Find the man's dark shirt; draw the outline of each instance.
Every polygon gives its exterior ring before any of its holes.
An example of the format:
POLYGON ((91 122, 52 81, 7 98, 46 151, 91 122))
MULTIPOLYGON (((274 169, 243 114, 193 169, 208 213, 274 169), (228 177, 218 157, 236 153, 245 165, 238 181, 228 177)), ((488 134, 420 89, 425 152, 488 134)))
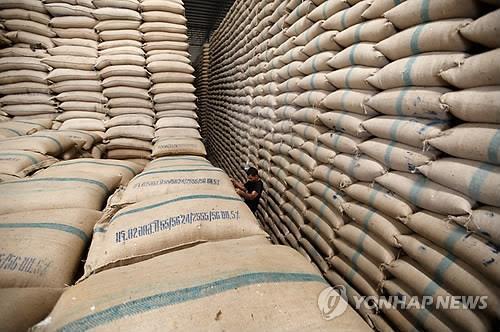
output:
POLYGON ((247 193, 250 194, 255 191, 258 195, 257 196, 254 200, 249 200, 245 199, 245 202, 251 210, 251 211, 255 213, 256 212, 263 189, 263 182, 260 180, 254 182, 250 181, 246 182, 244 186, 246 190, 247 193))

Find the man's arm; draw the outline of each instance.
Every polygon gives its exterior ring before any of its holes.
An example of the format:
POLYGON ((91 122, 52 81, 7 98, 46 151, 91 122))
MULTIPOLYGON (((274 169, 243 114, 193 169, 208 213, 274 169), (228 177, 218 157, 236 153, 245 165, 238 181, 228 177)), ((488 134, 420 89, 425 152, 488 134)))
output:
POLYGON ((240 190, 238 193, 240 196, 247 200, 253 200, 257 198, 258 197, 258 193, 255 191, 254 191, 251 193, 247 193, 244 191, 240 190))
POLYGON ((241 191, 245 191, 245 189, 244 185, 240 182, 232 178, 231 177, 231 181, 234 186, 238 189, 243 190, 241 191))

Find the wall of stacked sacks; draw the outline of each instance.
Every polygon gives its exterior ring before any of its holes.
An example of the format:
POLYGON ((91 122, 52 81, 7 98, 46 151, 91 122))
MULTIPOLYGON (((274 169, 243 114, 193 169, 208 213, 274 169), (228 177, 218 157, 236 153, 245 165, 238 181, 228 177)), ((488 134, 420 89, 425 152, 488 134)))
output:
MULTIPOLYGON (((1 95, 0 103, 3 119, 13 118, 17 121, 42 121, 45 127, 63 131, 70 135, 82 135, 77 131, 84 131, 92 135, 95 141, 85 155, 97 157, 106 156, 113 159, 130 160, 144 164, 151 157, 154 143, 166 138, 202 138, 197 130, 194 79, 188 48, 186 20, 182 2, 149 0, 145 1, 90 0, 80 1, 54 1, 24 0, 20 1, 2 1, 0 17, 3 21, 1 28, 2 41, 0 73, 1 95), (56 120, 52 125, 41 120, 56 120)), ((6 137, 18 136, 12 130, 6 137)))
POLYGON ((288 330, 301 329, 351 331, 368 331, 369 327, 354 310, 349 308, 341 317, 326 321, 317 306, 318 296, 328 285, 322 275, 297 252, 285 246, 273 246, 254 215, 236 193, 228 175, 208 161, 198 128, 191 64, 189 59, 183 3, 175 0, 1 0, 0 5, 0 46, 0 107, 0 331, 34 330, 39 331, 103 329, 108 330, 288 330))
POLYGON ((447 331, 490 331, 498 328, 498 289, 500 282, 498 246, 500 242, 500 42, 500 2, 471 0, 402 0, 301 0, 275 1, 241 0, 236 2, 210 41, 209 107, 201 113, 210 113, 208 148, 215 163, 232 176, 242 178, 244 165, 258 166, 266 191, 258 211, 258 217, 275 242, 293 247, 314 263, 332 284, 345 286, 350 303, 354 305, 356 296, 402 295, 437 298, 441 296, 488 296, 487 310, 414 308, 401 310, 380 305, 362 306, 359 313, 376 329, 447 331))

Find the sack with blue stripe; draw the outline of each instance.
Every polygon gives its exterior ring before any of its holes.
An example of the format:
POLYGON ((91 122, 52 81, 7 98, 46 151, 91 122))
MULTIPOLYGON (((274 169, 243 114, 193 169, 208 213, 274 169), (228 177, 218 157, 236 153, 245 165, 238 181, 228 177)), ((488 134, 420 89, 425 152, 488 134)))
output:
POLYGON ((93 239, 85 266, 85 275, 115 266, 143 260, 153 256, 181 249, 201 243, 258 235, 265 235, 252 212, 236 193, 224 193, 216 191, 197 190, 183 193, 177 192, 168 194, 156 195, 150 198, 128 206, 118 211, 111 209, 95 226, 93 239))
POLYGON ((2 215, 0 225, 0 288, 46 287, 62 288, 73 283, 80 265, 85 250, 90 242, 93 226, 101 218, 101 213, 95 210, 74 208, 70 209, 36 210, 2 215))

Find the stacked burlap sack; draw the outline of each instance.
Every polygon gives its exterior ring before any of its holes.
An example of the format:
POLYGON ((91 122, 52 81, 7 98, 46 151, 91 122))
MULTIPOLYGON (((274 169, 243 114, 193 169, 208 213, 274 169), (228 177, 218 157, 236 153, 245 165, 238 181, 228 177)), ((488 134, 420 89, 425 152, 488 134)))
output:
POLYGON ((104 123, 106 130, 106 142, 107 158, 116 159, 146 160, 150 158, 152 145, 154 116, 152 109, 152 102, 148 91, 150 84, 147 71, 145 67, 145 58, 143 48, 143 34, 138 30, 142 20, 139 10, 139 1, 111 1, 103 0, 93 2, 97 8, 92 15, 99 21, 95 28, 99 34, 98 56, 95 67, 99 72, 102 88, 102 94, 107 100, 107 114, 111 118, 104 123))
POLYGON ((151 76, 151 87, 149 91, 153 99, 156 118, 154 136, 156 141, 152 156, 157 157, 162 155, 162 145, 167 142, 171 142, 190 137, 197 139, 201 138, 198 131, 199 126, 196 120, 196 108, 194 90, 194 70, 190 63, 190 56, 188 52, 187 31, 184 7, 182 1, 168 1, 146 0, 141 3, 142 18, 144 22, 139 29, 144 35, 144 50, 146 54, 146 67, 151 76))
MULTIPOLYGON (((96 161, 92 159, 83 159, 76 161, 67 161, 59 162, 39 172, 30 178, 0 183, 2 200, 0 208, 2 252, 0 256, 0 293, 3 300, 0 306, 0 329, 7 331, 25 330, 44 319, 50 312, 64 289, 73 283, 80 274, 81 263, 91 239, 94 225, 102 215, 101 211, 109 195, 120 185, 124 185, 142 169, 139 165, 118 161, 96 161)), ((9 155, 16 158, 8 165, 2 159, 2 169, 7 166, 25 172, 48 166, 56 160, 49 155, 59 155, 59 148, 65 148, 74 143, 61 135, 58 140, 45 140, 48 136, 34 134, 25 145, 26 151, 3 150, 4 146, 23 148, 21 139, 10 139, 0 142, 0 153, 4 156, 9 155), (31 152, 27 147, 29 141, 31 152)))
POLYGON ((80 2, 50 1, 44 1, 45 7, 53 17, 49 23, 56 35, 53 39, 54 47, 49 50, 50 56, 42 61, 52 67, 48 77, 51 84, 50 89, 61 113, 56 119, 54 129, 67 130, 80 130, 91 131, 103 138, 105 129, 103 122, 106 116, 99 78, 94 68, 97 56, 97 47, 98 35, 93 29, 97 22, 92 14, 95 7, 91 1, 80 2))
POLYGON ((56 117, 57 109, 54 102, 50 98, 47 74, 51 68, 40 60, 48 56, 47 50, 55 46, 52 39, 56 35, 49 26, 50 16, 41 0, 23 0, 17 1, 7 0, 0 3, 0 17, 4 30, 3 47, 0 51, 0 92, 1 96, 0 101, 2 115, 23 119, 31 119, 35 118, 52 119, 56 117))
POLYGON ((486 278, 471 272, 475 257, 457 256, 450 261, 433 257, 437 263, 446 264, 457 261, 470 274, 460 274, 466 282, 442 279, 448 270, 437 269, 413 251, 415 241, 432 241, 445 256, 460 255, 449 243, 425 234, 408 220, 454 220, 477 234, 469 235, 466 228, 456 226, 454 235, 472 238, 495 266, 497 254, 486 241, 497 243, 498 196, 495 192, 499 147, 495 100, 497 79, 495 49, 494 37, 496 11, 478 1, 444 1, 437 3, 425 1, 325 1, 317 0, 258 4, 254 2, 236 5, 211 38, 209 105, 215 119, 209 126, 208 150, 214 153, 213 160, 230 174, 243 179, 242 165, 258 166, 266 188, 257 215, 275 242, 291 245, 315 263, 332 284, 346 286, 349 302, 355 305, 355 296, 397 295, 399 291, 412 296, 430 295, 436 300, 441 291, 429 292, 424 286, 440 287, 452 295, 491 295, 487 311, 467 308, 452 312, 441 309, 404 310, 382 306, 383 302, 358 308, 366 320, 377 330, 442 329, 489 330, 496 317, 494 266, 485 268, 491 273, 486 278), (424 274, 415 273, 405 264, 405 274, 396 269, 407 261, 424 274), (483 123, 460 124, 460 120, 483 123), (421 216, 419 209, 431 211, 421 216), (425 280, 434 280, 436 284, 425 284, 425 280), (421 281, 417 286, 411 277, 421 281))

